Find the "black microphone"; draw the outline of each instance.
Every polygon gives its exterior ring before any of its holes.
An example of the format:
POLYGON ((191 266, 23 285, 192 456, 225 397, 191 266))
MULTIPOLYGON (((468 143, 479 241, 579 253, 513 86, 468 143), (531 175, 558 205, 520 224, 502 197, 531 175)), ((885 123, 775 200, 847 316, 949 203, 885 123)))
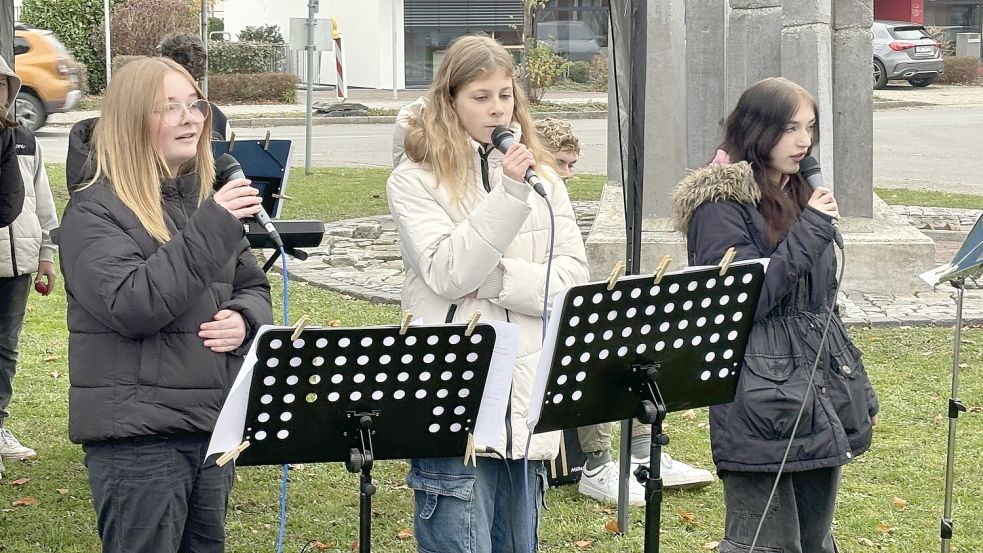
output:
MULTIPOLYGON (((800 163, 800 173, 812 189, 815 190, 819 187, 823 186, 823 181, 820 164, 813 156, 805 156, 800 163)), ((842 236, 838 228, 838 222, 835 218, 831 221, 834 227, 834 234, 833 238, 837 246, 843 251, 844 245, 842 236)))
MULTIPOLYGON (((506 153, 515 140, 512 132, 505 127, 499 126, 494 129, 491 135, 491 139, 494 147, 504 154, 506 153)), ((547 199, 546 193, 538 176, 531 167, 526 170, 524 180, 532 186, 536 193, 547 199)))
MULTIPOLYGON (((225 153, 215 159, 215 164, 217 176, 217 180, 220 186, 232 180, 246 178, 238 161, 231 154, 225 153)), ((254 216, 259 224, 264 228, 278 248, 282 248, 284 245, 278 232, 262 205, 260 203, 260 209, 254 216)))

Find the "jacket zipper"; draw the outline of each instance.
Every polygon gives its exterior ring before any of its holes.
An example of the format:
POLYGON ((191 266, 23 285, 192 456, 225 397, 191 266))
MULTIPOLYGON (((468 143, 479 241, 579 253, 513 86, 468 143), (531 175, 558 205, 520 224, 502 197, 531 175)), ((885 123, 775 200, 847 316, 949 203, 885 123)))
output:
POLYGON ((18 272, 16 250, 14 240, 13 223, 7 227, 9 235, 10 249, 12 269, 13 276, 18 276, 18 272))
MULTIPOLYGON (((513 453, 513 433, 511 417, 512 417, 512 393, 514 389, 514 383, 510 388, 505 421, 506 433, 506 458, 510 459, 514 458, 513 453)), ((510 322, 509 311, 506 308, 506 321, 510 322)), ((526 457, 528 457, 529 451, 525 451, 526 457)))

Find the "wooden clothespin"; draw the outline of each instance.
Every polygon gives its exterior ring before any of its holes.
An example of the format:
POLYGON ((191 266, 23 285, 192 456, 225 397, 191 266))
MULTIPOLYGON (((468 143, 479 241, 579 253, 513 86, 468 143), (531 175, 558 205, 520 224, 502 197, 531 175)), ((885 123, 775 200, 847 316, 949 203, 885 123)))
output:
POLYGON ((720 269, 719 274, 721 276, 725 275, 731 264, 736 254, 736 251, 734 247, 730 247, 726 252, 722 258, 719 264, 720 269))
POLYGON ((234 149, 235 143, 235 132, 231 132, 230 135, 228 147, 228 153, 232 153, 234 149))
POLYGON ((269 150, 269 145, 271 137, 271 131, 267 130, 264 141, 263 149, 267 151, 269 150))
POLYGON ((476 459, 475 444, 473 434, 468 433, 468 438, 464 460, 464 465, 467 466, 470 462, 476 467, 476 459))
POLYGON ((480 311, 476 311, 468 318, 468 325, 464 335, 469 338, 472 334, 479 320, 481 315, 480 311))
POLYGON ((410 322, 412 318, 412 312, 408 310, 404 310, 402 315, 400 327, 399 331, 399 335, 405 335, 409 326, 410 322))
POLYGON ((279 193, 275 194, 272 194, 273 199, 274 198, 286 200, 293 200, 294 198, 290 196, 284 194, 280 194, 279 193))
POLYGON ((624 262, 620 260, 615 264, 609 276, 607 290, 612 290, 616 284, 618 279, 619 278, 624 267, 624 262))
POLYGON ((236 459, 242 451, 249 447, 250 443, 247 439, 238 446, 220 456, 216 461, 216 465, 222 467, 230 461, 232 461, 236 459))
POLYGON ((667 255, 664 255, 661 260, 657 268, 655 273, 654 284, 659 284, 667 271, 670 265, 671 261, 671 257, 667 255))
MULTIPOLYGON (((559 473, 563 476, 568 476, 570 472, 567 455, 567 450, 565 442, 564 434, 562 431, 560 434, 560 447, 559 452, 560 464, 560 468, 561 472, 559 473)), ((557 473, 554 467, 554 474, 558 474, 557 473)))
POLYGON ((297 321, 293 327, 294 331, 291 335, 291 341, 296 341, 300 336, 304 329, 308 326, 309 322, 308 316, 304 315, 297 321))

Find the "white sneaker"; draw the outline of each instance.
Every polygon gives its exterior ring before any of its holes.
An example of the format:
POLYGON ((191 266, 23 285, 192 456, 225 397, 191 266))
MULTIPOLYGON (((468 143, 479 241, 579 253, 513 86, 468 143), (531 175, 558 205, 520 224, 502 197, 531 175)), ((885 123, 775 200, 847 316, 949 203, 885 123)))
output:
POLYGON ((680 461, 672 459, 668 453, 662 451, 660 474, 663 481, 663 485, 664 489, 692 489, 701 488, 710 485, 714 480, 714 476, 707 470, 697 468, 680 461))
POLYGON ((22 460, 36 458, 36 453, 33 449, 23 446, 17 439, 10 430, 5 427, 0 427, 0 458, 12 460, 22 460))
MULTIPOLYGON (((613 460, 591 470, 585 465, 582 471, 578 489, 580 493, 601 501, 612 503, 618 503, 619 477, 620 472, 618 461, 613 460)), ((644 487, 633 476, 629 476, 629 505, 640 506, 645 504, 645 494, 644 487)), ((632 456, 632 472, 642 462, 632 456)))

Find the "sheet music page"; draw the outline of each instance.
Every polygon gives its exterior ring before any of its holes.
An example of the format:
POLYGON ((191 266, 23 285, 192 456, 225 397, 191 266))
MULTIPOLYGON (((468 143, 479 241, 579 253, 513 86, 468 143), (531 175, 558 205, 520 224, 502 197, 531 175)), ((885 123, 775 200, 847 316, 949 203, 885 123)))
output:
POLYGON ((512 323, 491 320, 482 322, 493 327, 496 333, 496 341, 473 433, 476 446, 497 444, 505 430, 505 419, 511 392, 513 373, 518 346, 520 327, 512 323))
POLYGON ((263 325, 257 332, 247 353, 217 420, 206 454, 206 458, 215 453, 225 453, 242 444, 246 413, 253 372, 257 359, 257 345, 261 336, 269 330, 287 329, 292 327, 268 325, 263 325))
MULTIPOLYGON (((751 259, 739 261, 735 261, 731 263, 731 266, 747 265, 748 264, 759 263, 763 266, 766 273, 770 262, 770 258, 757 258, 755 259, 751 259)), ((703 265, 699 266, 687 266, 680 270, 668 272, 665 274, 679 274, 693 271, 710 269, 720 267, 717 265, 703 265)))
POLYGON ((569 287, 559 291, 554 298, 552 303, 554 307, 559 306, 559 308, 551 310, 547 326, 546 336, 544 340, 534 381, 527 419, 527 427, 531 433, 540 417, 549 375, 551 362, 555 350, 556 338, 561 320, 562 310, 569 287))

